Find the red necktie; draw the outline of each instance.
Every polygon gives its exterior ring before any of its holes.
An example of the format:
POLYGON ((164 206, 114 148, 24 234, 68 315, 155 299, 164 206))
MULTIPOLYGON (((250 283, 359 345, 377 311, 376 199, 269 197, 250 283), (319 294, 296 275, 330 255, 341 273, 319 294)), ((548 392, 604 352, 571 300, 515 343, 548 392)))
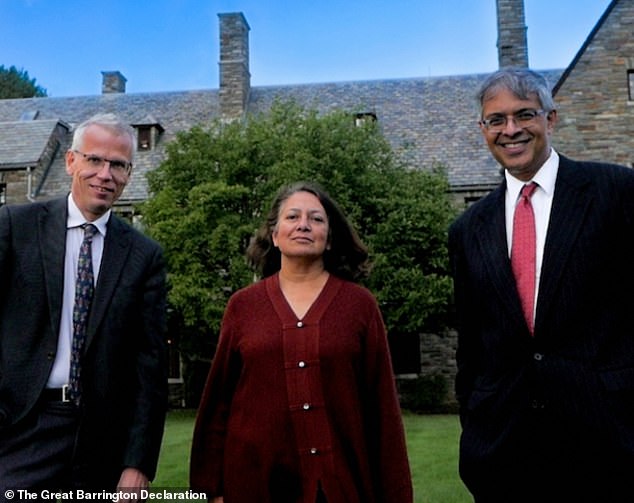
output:
POLYGON ((520 197, 515 210, 513 224, 513 236, 511 252, 511 263, 523 311, 530 333, 533 334, 534 324, 533 317, 535 294, 536 262, 536 235, 534 214, 530 198, 537 187, 536 183, 532 182, 523 187, 520 193, 520 197))

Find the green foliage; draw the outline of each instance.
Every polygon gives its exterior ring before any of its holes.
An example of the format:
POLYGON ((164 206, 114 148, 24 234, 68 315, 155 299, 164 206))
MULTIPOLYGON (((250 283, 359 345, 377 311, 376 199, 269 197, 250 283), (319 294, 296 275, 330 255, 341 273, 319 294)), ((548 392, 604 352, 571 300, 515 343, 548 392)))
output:
POLYGON ((179 348, 194 359, 197 355, 209 355, 209 340, 217 335, 222 313, 230 294, 254 280, 253 273, 247 268, 244 253, 250 237, 261 223, 279 186, 300 180, 310 180, 321 184, 340 204, 368 246, 375 265, 366 285, 379 297, 390 333, 417 333, 443 320, 450 293, 445 244, 447 227, 453 214, 449 200, 447 179, 440 169, 409 170, 400 166, 376 122, 356 126, 352 116, 341 111, 322 115, 291 102, 276 102, 267 114, 251 117, 245 122, 217 122, 182 133, 167 148, 167 158, 148 178, 151 196, 142 209, 147 232, 164 245, 169 268, 170 304, 177 313, 185 334, 179 348))
POLYGON ((0 65, 0 99, 18 98, 41 97, 47 96, 47 90, 37 85, 35 78, 31 79, 27 71, 22 69, 18 70, 14 65, 7 69, 4 65, 0 65))
POLYGON ((448 256, 446 246, 446 231, 451 219, 455 213, 448 196, 449 184, 439 167, 431 170, 396 170, 377 205, 383 209, 375 223, 375 231, 368 234, 368 241, 374 253, 375 263, 374 271, 369 280, 369 286, 376 294, 383 308, 387 325, 392 333, 418 333, 424 330, 433 331, 445 325, 447 306, 450 300, 451 282, 448 272, 448 256))
POLYGON ((402 379, 398 381, 398 387, 400 396, 401 406, 405 409, 418 413, 422 412, 429 413, 447 412, 447 408, 446 403, 449 385, 446 378, 441 375, 422 375, 414 379, 402 379))

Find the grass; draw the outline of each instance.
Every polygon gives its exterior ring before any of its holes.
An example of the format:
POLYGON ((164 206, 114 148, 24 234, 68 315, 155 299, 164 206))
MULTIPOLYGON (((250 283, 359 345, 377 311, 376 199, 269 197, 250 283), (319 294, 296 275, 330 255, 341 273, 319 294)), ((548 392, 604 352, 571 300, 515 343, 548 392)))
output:
MULTIPOLYGON (((473 501, 459 479, 457 472, 458 440, 460 429, 458 417, 453 415, 418 415, 405 412, 403 416, 407 439, 408 449, 415 493, 415 503, 468 503, 473 501)), ((156 487, 188 488, 189 455, 195 410, 176 410, 169 413, 162 447, 157 476, 153 484, 156 487)))
POLYGON ((474 501, 459 478, 457 470, 458 464, 458 443, 460 431, 459 417, 455 415, 419 415, 406 412, 403 417, 415 495, 415 503, 468 503, 474 501))
POLYGON ((163 487, 185 488, 189 486, 189 459, 195 410, 173 410, 168 413, 157 473, 153 485, 163 487))

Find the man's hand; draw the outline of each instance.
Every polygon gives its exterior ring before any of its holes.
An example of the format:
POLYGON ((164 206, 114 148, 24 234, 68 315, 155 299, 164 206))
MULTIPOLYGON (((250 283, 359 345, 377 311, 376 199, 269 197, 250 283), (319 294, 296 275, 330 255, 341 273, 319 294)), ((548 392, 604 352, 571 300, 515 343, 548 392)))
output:
POLYGON ((149 480, 142 472, 134 468, 125 468, 122 473, 117 487, 117 491, 121 491, 123 493, 132 494, 132 493, 136 494, 136 499, 132 498, 118 500, 122 503, 127 503, 132 501, 141 502, 141 490, 149 488, 149 480))

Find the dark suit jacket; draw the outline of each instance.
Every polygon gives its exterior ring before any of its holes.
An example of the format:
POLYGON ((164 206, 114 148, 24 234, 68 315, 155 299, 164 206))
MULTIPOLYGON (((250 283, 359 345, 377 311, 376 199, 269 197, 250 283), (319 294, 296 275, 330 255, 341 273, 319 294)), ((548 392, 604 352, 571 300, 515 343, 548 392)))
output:
POLYGON ((461 473, 468 487, 477 492, 491 472, 502 478, 517 465, 514 460, 540 455, 542 460, 562 460, 598 471, 599 463, 622 462, 634 473, 634 217, 634 172, 627 168, 594 163, 580 163, 561 156, 545 245, 537 303, 534 337, 530 335, 523 317, 508 255, 505 226, 505 183, 464 212, 450 228, 449 241, 459 325, 456 390, 463 427, 461 442, 461 473))
MULTIPOLYGON (((109 486, 116 483, 124 466, 138 468, 151 478, 155 473, 166 411, 167 383, 165 344, 165 268, 160 247, 113 214, 109 220, 99 277, 89 321, 84 361, 82 368, 83 397, 77 447, 76 464, 86 483, 109 486)), ((67 199, 63 198, 47 202, 0 208, 0 431, 20 421, 32 410, 46 384, 56 353, 62 303, 67 209, 67 199)))

